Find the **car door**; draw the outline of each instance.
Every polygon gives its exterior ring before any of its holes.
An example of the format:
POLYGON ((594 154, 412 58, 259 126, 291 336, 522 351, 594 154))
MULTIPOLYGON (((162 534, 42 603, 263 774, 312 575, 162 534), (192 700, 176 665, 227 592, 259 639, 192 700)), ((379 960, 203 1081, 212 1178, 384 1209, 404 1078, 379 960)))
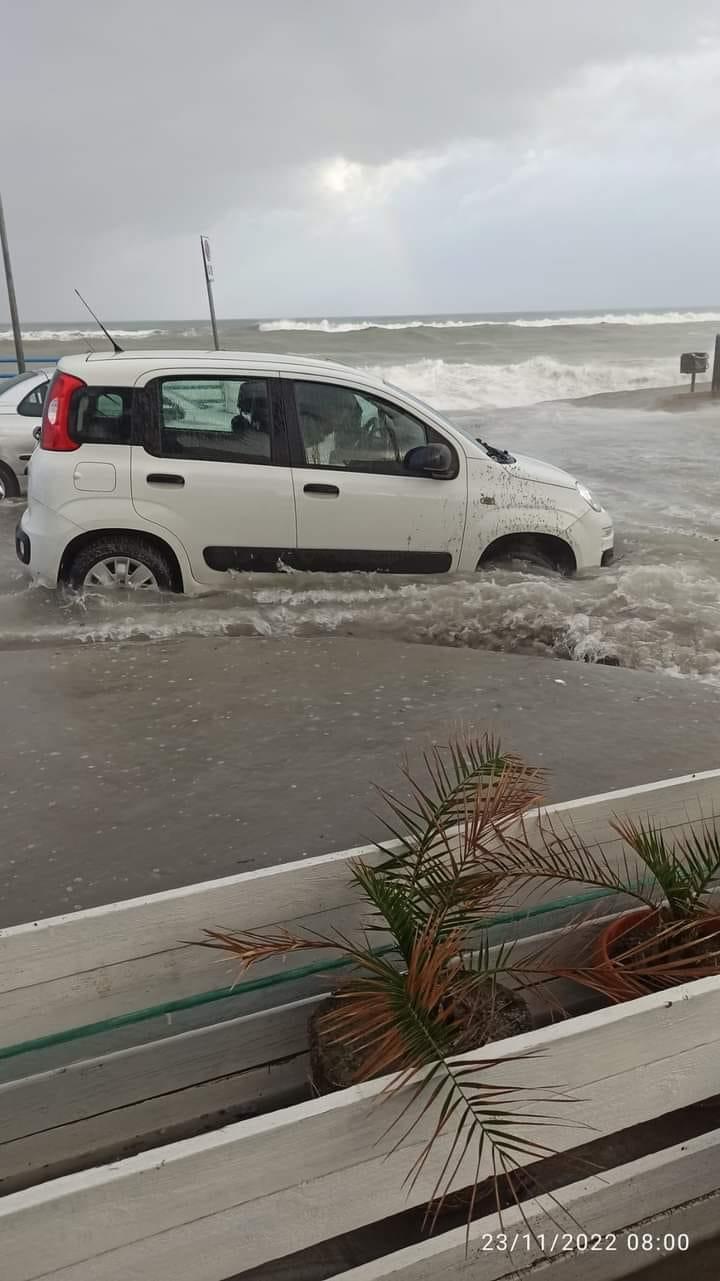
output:
POLYGON ((358 570, 409 573, 445 573, 458 567, 467 507, 467 471, 464 453, 429 424, 385 397, 343 385, 299 377, 285 381, 285 399, 291 435, 292 472, 297 515, 297 567, 316 570, 358 570), (410 473, 402 462, 410 449, 432 443, 447 444, 454 460, 452 474, 443 479, 410 473))
POLYGON ((186 550, 196 581, 215 585, 231 570, 270 570, 296 548, 296 527, 294 497, 284 420, 277 396, 278 378, 273 374, 188 372, 146 373, 135 386, 145 389, 143 441, 132 448, 132 502, 141 518, 173 533, 186 550))

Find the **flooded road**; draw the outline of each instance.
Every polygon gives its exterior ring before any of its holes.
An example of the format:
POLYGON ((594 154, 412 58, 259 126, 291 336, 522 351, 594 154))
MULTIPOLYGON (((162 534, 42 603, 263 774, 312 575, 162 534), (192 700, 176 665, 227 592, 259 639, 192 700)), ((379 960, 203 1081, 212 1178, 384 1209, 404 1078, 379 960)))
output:
POLYGON ((562 466, 591 486, 615 519, 617 560, 613 567, 570 580, 534 571, 504 570, 461 577, 407 578, 363 574, 331 575, 296 573, 237 576, 224 592, 197 599, 88 595, 62 598, 27 586, 14 554, 12 535, 22 505, 6 504, 0 510, 0 644, 2 648, 139 639, 166 640, 177 637, 237 635, 273 638, 343 636, 542 655, 581 661, 609 661, 625 667, 700 678, 720 685, 720 484, 717 461, 720 439, 719 412, 711 405, 691 413, 589 408, 575 402, 456 416, 462 428, 502 445, 562 466))
POLYGON ((375 835, 372 783, 393 779, 403 752, 419 750, 431 735, 442 741, 457 723, 500 731, 508 745, 550 768, 553 800, 716 767, 720 702, 720 514, 716 459, 719 432, 713 407, 685 414, 559 406, 497 412, 476 424, 483 437, 566 467, 597 491, 616 521, 619 557, 614 567, 572 580, 515 570, 444 579, 289 574, 236 578, 225 592, 199 599, 89 595, 64 597, 28 586, 14 555, 13 530, 23 504, 0 507, 0 703, 7 742, 0 812, 4 841, 0 872, 4 924, 351 846, 375 835), (589 664, 605 657, 627 670, 589 664))

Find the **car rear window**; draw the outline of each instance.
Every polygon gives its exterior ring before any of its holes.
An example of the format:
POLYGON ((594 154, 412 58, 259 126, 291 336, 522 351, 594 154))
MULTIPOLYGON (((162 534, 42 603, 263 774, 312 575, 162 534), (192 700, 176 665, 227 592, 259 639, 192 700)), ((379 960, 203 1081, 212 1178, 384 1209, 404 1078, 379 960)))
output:
POLYGON ((125 387, 87 387, 76 392, 72 401, 70 428, 70 436, 79 443, 108 444, 130 444, 132 436, 132 389, 125 387))

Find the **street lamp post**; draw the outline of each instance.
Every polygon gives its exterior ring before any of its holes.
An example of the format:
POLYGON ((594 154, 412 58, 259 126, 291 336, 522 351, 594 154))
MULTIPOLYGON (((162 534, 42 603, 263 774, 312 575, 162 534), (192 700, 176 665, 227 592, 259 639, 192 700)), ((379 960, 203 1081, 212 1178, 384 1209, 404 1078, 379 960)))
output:
POLYGON ((6 227, 1 196, 0 197, 0 244, 2 252, 12 327, 14 339, 17 366, 19 374, 25 372, 26 368, 20 325, 18 315, 6 227))

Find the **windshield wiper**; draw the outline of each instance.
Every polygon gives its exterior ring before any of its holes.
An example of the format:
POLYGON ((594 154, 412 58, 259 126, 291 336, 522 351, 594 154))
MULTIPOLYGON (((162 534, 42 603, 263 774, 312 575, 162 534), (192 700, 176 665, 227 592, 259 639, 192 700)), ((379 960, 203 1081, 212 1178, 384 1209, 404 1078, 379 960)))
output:
POLYGON ((490 457, 499 463, 504 464, 512 464, 516 462, 516 459, 509 451, 492 446, 484 440, 478 437, 477 440, 486 450, 490 457))

